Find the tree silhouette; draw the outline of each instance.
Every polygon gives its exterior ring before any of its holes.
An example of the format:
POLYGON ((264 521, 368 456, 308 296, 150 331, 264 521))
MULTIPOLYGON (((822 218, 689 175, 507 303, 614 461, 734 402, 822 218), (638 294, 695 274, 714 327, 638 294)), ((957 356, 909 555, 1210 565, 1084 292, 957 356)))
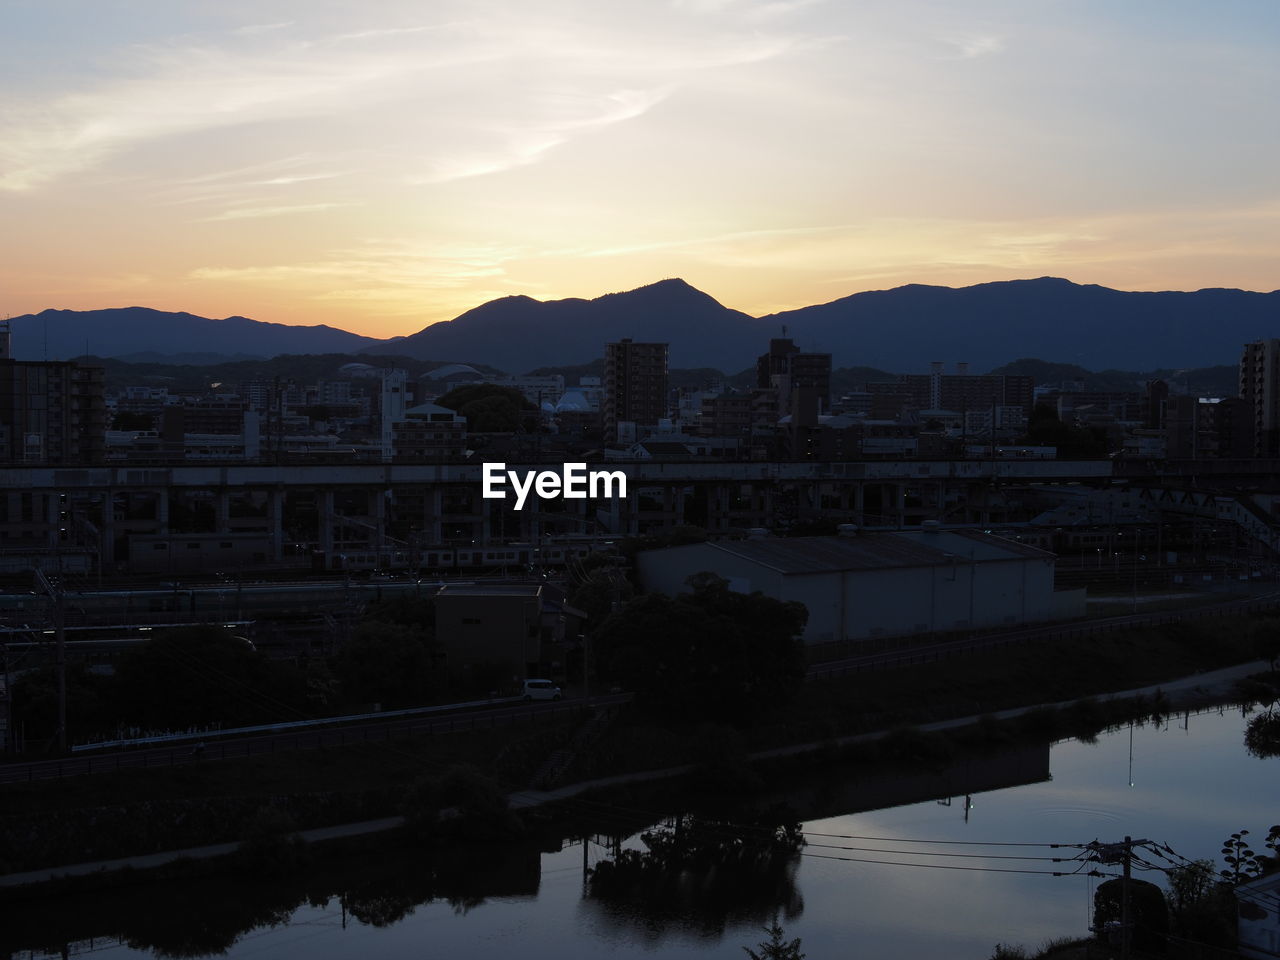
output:
POLYGON ((797 938, 788 942, 783 939, 784 931, 776 919, 766 931, 769 935, 769 939, 758 944, 760 952, 755 951, 747 947, 742 948, 753 960, 804 960, 805 954, 800 951, 801 938, 797 938))

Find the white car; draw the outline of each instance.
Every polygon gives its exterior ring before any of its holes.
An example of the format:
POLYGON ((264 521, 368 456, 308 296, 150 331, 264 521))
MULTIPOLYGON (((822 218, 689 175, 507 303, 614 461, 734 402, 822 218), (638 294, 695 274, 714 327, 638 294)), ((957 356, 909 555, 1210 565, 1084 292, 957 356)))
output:
POLYGON ((562 699, 562 692, 559 686, 549 680, 543 679, 528 679, 524 681, 523 692, 523 699, 527 701, 534 700, 550 700, 557 701, 562 699))

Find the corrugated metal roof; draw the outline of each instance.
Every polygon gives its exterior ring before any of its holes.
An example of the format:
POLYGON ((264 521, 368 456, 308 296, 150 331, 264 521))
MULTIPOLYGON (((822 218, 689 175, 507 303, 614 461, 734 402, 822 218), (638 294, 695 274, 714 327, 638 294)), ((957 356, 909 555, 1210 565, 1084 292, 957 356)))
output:
POLYGON ((961 529, 952 531, 943 531, 995 549, 1001 550, 1027 558, 1056 559, 1056 554, 1031 545, 1022 543, 1005 537, 993 535, 970 529, 961 529))
POLYGON ((852 537, 769 538, 737 541, 718 541, 707 545, 786 574, 800 574, 903 567, 930 566, 952 562, 994 562, 1028 558, 1053 559, 1053 554, 1032 547, 973 531, 943 531, 928 533, 912 532, 864 532, 852 537))

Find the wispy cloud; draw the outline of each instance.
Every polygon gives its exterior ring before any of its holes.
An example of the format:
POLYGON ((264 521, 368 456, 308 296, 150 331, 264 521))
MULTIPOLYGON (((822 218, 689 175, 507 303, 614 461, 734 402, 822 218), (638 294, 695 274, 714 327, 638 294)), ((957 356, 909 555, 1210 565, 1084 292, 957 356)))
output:
POLYGON ((338 172, 320 173, 306 175, 286 176, 279 176, 267 180, 255 181, 255 185, 270 186, 286 185, 331 179, 343 176, 345 174, 338 172))
POLYGON ((244 36, 252 36, 283 29, 294 25, 295 21, 284 21, 247 25, 236 28, 233 32, 237 35, 244 36))
MULTIPOLYGON (((708 71, 769 60, 793 52, 804 39, 751 23, 756 13, 770 20, 812 0, 783 0, 762 4, 743 1, 710 34, 675 33, 643 19, 609 24, 514 16, 498 21, 445 20, 437 24, 374 26, 310 37, 293 21, 255 23, 216 38, 115 50, 116 65, 88 86, 13 100, 0 114, 0 191, 25 191, 100 165, 122 152, 158 141, 238 126, 264 139, 265 124, 301 121, 299 142, 327 157, 334 148, 333 130, 316 122, 327 118, 365 134, 386 132, 376 150, 382 160, 399 162, 402 176, 431 184, 534 163, 550 149, 585 132, 635 119, 708 71), (430 132, 415 117, 434 121, 430 132)), ((229 177, 229 173, 197 174, 189 180, 229 177)))
POLYGON ((351 103, 359 93, 415 68, 410 64, 368 58, 337 63, 285 58, 267 61, 210 49, 182 49, 139 55, 150 63, 147 77, 114 82, 94 91, 64 95, 45 103, 29 103, 6 112, 0 120, 0 189, 26 190, 94 165, 132 144, 167 136, 305 114, 321 115, 351 103))
POLYGON ((472 289, 479 283, 501 279, 506 283, 506 264, 529 253, 523 248, 481 244, 435 245, 396 240, 377 240, 358 247, 336 250, 323 259, 299 263, 244 267, 200 267, 188 273, 190 280, 257 284, 304 288, 307 299, 367 301, 413 304, 415 297, 427 292, 472 289))
POLYGON ((749 13, 749 19, 758 22, 766 22, 789 17, 803 10, 824 4, 827 0, 773 0, 773 2, 758 3, 749 13))
POLYGON ((216 171, 197 176, 183 178, 177 182, 183 185, 196 185, 225 180, 257 178, 277 171, 295 169, 307 164, 316 162, 318 158, 313 154, 299 154, 254 164, 216 171))
POLYGON ((335 43, 398 37, 441 30, 453 25, 417 25, 415 26, 371 29, 342 34, 331 38, 326 42, 335 43))
POLYGON ((489 130, 490 135, 500 141, 496 146, 442 156, 428 163, 429 173, 407 177, 408 182, 418 184, 435 184, 502 171, 536 162, 543 154, 570 139, 574 134, 627 121, 643 115, 671 94, 673 87, 648 90, 622 90, 591 98, 559 98, 558 109, 546 110, 547 116, 540 121, 532 120, 514 122, 505 129, 489 130))
POLYGON ((203 222, 227 221, 282 216, 303 213, 317 212, 339 207, 352 205, 345 203, 328 202, 308 204, 234 208, 230 209, 209 217, 203 218, 203 222))
POLYGON ((991 34, 966 34, 952 37, 944 38, 944 42, 956 50, 962 59, 972 59, 1002 52, 1005 48, 1005 41, 1003 37, 991 34))
POLYGON ((596 259, 659 253, 678 259, 692 259, 734 269, 777 269, 818 273, 836 271, 853 259, 871 272, 909 263, 956 266, 978 264, 1013 268, 1035 263, 1075 262, 1083 252, 1108 239, 1106 225, 1068 222, 1045 223, 977 222, 920 218, 881 218, 857 223, 802 225, 690 236, 596 249, 581 248, 558 250, 547 255, 596 259))

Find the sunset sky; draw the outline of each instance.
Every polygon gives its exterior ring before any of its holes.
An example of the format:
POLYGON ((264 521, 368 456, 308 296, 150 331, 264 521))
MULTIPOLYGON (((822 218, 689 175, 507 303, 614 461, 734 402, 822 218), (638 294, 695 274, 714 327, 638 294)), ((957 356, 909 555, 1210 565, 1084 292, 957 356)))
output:
POLYGON ((729 306, 757 315, 911 282, 954 285, 1048 275, 1131 290, 1280 287, 1280 5, 1269 0, 1009 0, 1005 2, 806 0, 327 1, 0 0, 0 244, 0 314, 136 305, 289 323, 324 323, 377 337, 408 334, 498 296, 592 297, 678 275, 729 306))

